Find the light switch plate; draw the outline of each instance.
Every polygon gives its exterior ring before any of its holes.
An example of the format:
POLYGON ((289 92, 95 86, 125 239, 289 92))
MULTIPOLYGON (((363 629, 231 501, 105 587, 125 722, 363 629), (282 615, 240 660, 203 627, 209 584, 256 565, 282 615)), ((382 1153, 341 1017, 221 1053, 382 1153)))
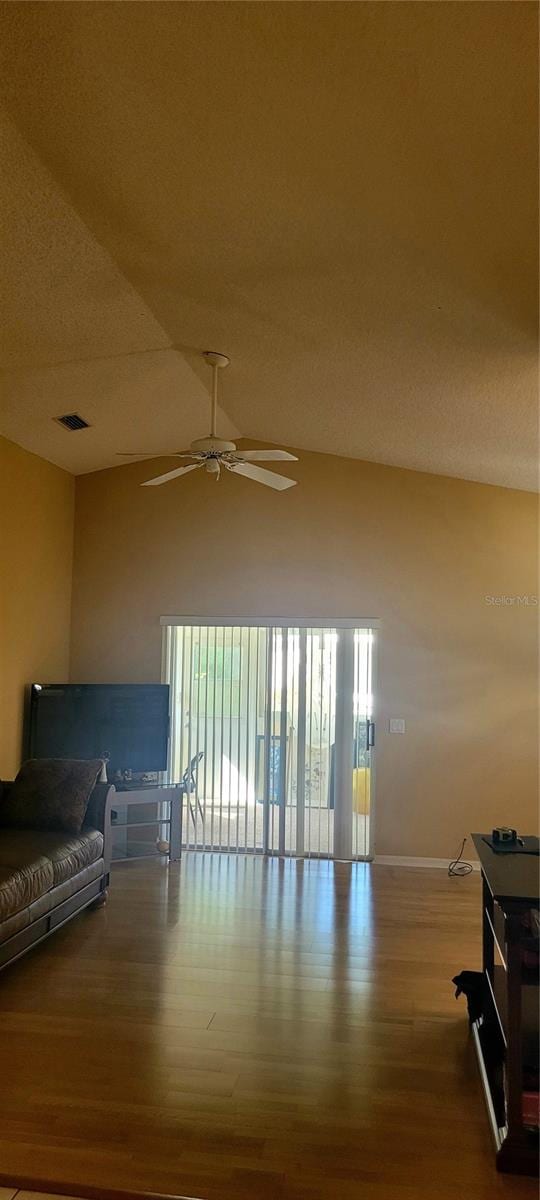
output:
POLYGON ((391 733, 401 734, 405 734, 405 720, 401 718, 390 718, 389 723, 389 729, 391 733))

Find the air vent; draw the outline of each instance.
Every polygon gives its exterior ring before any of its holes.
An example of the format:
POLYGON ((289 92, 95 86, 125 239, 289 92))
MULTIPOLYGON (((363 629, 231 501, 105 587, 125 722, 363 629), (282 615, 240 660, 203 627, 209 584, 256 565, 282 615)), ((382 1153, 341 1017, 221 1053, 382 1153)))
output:
POLYGON ((78 414, 73 413, 71 414, 67 414, 54 419, 65 428, 70 431, 74 431, 89 428, 89 423, 78 414))

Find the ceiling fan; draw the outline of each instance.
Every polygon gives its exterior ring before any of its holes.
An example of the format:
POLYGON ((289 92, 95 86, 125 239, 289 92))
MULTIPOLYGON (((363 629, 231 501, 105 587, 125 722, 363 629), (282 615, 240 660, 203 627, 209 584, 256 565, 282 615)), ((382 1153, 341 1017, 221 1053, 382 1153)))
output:
MULTIPOLYGON (((209 436, 193 441, 188 451, 172 453, 168 452, 162 457, 183 458, 196 460, 191 463, 145 481, 141 486, 158 486, 197 469, 205 468, 208 473, 219 479, 222 468, 247 477, 276 490, 285 490, 295 485, 297 481, 252 464, 260 462, 281 461, 298 461, 297 457, 283 450, 256 449, 248 450, 237 450, 235 443, 218 438, 216 431, 217 399, 218 391, 218 372, 229 364, 229 358, 223 354, 207 351, 203 356, 212 369, 213 377, 211 416, 211 428, 209 436)), ((132 453, 123 457, 141 457, 132 453)), ((159 457, 154 452, 150 457, 159 457)))

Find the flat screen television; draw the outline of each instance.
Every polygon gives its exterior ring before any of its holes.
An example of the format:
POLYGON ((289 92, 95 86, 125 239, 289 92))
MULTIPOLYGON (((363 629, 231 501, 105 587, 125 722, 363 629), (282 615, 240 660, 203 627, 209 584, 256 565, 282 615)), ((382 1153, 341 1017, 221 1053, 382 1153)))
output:
POLYGON ((130 771, 137 774, 164 770, 167 766, 169 730, 169 684, 34 684, 31 688, 28 747, 29 757, 84 758, 104 757, 107 761, 107 774, 111 781, 117 772, 130 771))

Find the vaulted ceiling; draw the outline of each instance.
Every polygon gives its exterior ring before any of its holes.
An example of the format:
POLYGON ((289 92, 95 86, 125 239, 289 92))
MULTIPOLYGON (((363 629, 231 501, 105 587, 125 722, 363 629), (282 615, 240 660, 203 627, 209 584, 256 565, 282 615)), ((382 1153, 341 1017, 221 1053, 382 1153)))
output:
POLYGON ((537 415, 537 5, 507 2, 435 3, 55 3, 46 3, 1 3, 4 291, 3 374, 0 432, 75 473, 117 464, 116 450, 176 450, 207 431, 208 373, 199 356, 205 347, 226 352, 233 361, 223 378, 222 433, 521 488, 536 487, 537 415), (82 413, 92 428, 69 435, 51 419, 72 410, 82 413))

